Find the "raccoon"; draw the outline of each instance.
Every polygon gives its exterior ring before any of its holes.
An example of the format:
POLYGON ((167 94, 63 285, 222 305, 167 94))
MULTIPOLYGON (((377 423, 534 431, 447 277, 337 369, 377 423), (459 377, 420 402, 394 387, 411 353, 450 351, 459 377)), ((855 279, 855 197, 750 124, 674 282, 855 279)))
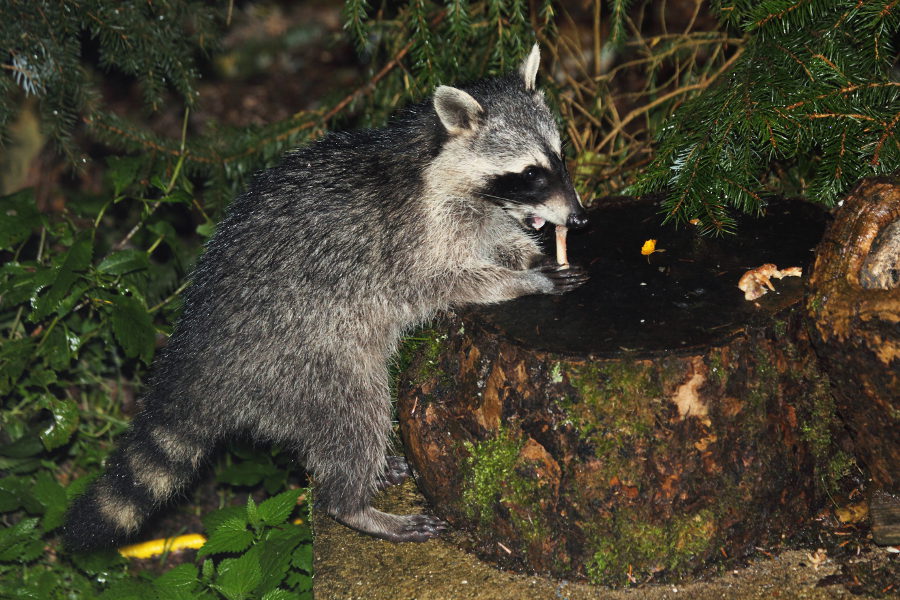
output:
POLYGON ((382 129, 329 134, 306 147, 289 152, 280 165, 258 175, 247 191, 233 202, 199 260, 184 296, 183 312, 168 343, 158 356, 141 407, 99 478, 70 506, 63 532, 66 545, 73 551, 115 546, 133 537, 155 509, 183 490, 219 440, 243 435, 290 451, 315 479, 317 507, 347 527, 390 541, 424 541, 445 531, 446 523, 429 515, 395 515, 377 511, 369 502, 379 489, 402 481, 411 474, 403 458, 385 456, 391 424, 388 364, 404 332, 457 305, 500 302, 531 294, 562 294, 583 284, 588 277, 580 266, 559 267, 542 254, 535 231, 547 223, 577 228, 586 225, 586 214, 567 174, 555 121, 535 83, 540 57, 536 44, 517 72, 460 87, 438 86, 430 101, 406 108, 382 129))

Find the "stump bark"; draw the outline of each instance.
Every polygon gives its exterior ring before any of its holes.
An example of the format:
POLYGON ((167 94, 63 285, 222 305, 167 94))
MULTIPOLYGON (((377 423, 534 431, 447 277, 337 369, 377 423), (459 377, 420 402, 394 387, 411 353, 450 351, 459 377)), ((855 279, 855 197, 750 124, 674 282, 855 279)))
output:
POLYGON ((762 220, 743 223, 740 237, 716 240, 658 225, 657 207, 622 199, 594 212, 589 233, 570 236, 570 260, 590 267, 591 283, 562 297, 533 297, 452 316, 420 337, 417 356, 399 379, 399 419, 408 457, 417 471, 420 487, 441 515, 472 532, 474 551, 505 566, 613 584, 681 574, 779 539, 809 518, 821 503, 820 482, 834 456, 832 438, 836 425, 831 397, 809 344, 801 314, 803 287, 797 278, 776 282, 777 290, 750 304, 735 284, 746 269, 768 262, 783 267, 805 264, 823 229, 822 214, 803 204, 780 205, 762 220), (642 256, 639 249, 649 237, 667 252, 642 256))
MULTIPOLYGON (((836 213, 817 250, 815 264, 809 280, 807 302, 814 344, 831 381, 839 413, 851 432, 857 456, 867 468, 877 489, 887 492, 884 498, 900 496, 900 182, 892 178, 864 179, 845 200, 836 213)), ((873 532, 880 543, 900 543, 900 502, 894 501, 895 507, 892 511, 872 509, 873 532)))

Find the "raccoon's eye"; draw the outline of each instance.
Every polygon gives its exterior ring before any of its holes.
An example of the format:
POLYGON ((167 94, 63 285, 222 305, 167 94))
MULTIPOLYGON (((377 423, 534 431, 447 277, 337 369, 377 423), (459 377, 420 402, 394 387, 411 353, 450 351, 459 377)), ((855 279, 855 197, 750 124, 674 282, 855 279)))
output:
POLYGON ((531 166, 526 168, 523 172, 524 178, 532 180, 537 178, 539 174, 539 170, 533 166, 531 166))

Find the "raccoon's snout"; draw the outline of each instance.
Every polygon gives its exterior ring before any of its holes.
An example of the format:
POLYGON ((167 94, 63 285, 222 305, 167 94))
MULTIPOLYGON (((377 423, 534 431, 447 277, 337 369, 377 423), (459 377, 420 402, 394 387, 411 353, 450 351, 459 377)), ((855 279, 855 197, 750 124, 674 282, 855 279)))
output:
POLYGON ((588 218, 586 213, 580 206, 576 211, 572 212, 568 217, 566 222, 566 226, 571 229, 580 229, 585 227, 588 223, 588 218))

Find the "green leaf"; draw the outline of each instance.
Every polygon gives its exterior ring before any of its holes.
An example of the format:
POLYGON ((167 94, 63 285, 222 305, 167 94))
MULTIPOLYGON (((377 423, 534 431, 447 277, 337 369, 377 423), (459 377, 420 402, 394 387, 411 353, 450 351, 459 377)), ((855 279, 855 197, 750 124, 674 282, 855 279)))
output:
POLYGON ((210 582, 215 574, 215 567, 214 563, 212 559, 208 559, 203 562, 202 567, 201 575, 204 582, 210 582))
POLYGON ((43 542, 40 537, 40 531, 36 529, 39 519, 35 518, 26 518, 9 527, 0 530, 0 562, 27 562, 39 556, 43 551, 43 542))
POLYGON ((243 506, 226 506, 224 508, 210 512, 202 517, 204 528, 207 533, 211 533, 226 521, 235 518, 246 519, 246 508, 243 506))
POLYGON ((155 332, 151 316, 145 307, 136 299, 130 296, 120 296, 115 297, 111 318, 111 322, 114 334, 128 357, 138 357, 146 364, 150 364, 154 353, 155 341, 155 332))
POLYGON ((198 571, 197 567, 191 564, 181 564, 162 574, 154 580, 154 585, 158 594, 160 599, 185 600, 191 600, 197 597, 195 591, 198 586, 198 571))
POLYGON ((114 156, 107 159, 108 170, 106 174, 113 186, 115 196, 121 196, 123 192, 133 183, 138 176, 142 164, 146 159, 142 157, 114 156))
POLYGON ((43 531, 51 531, 62 525, 67 507, 67 498, 65 490, 49 471, 41 471, 37 475, 32 492, 37 501, 41 503, 44 510, 43 518, 41 523, 43 531))
POLYGON ((275 474, 280 470, 271 463, 262 463, 254 461, 244 461, 227 467, 221 470, 217 475, 217 481, 225 483, 235 486, 254 486, 267 477, 275 474))
POLYGON ((40 320, 57 310, 73 284, 79 277, 81 272, 87 269, 90 264, 93 250, 90 238, 86 235, 82 235, 70 248, 56 267, 53 281, 46 292, 32 298, 33 310, 29 318, 35 322, 40 320))
POLYGON ((313 545, 311 541, 302 544, 297 547, 293 553, 291 559, 291 563, 293 567, 300 569, 307 573, 312 574, 313 560, 313 545))
POLYGON ((19 378, 23 373, 36 342, 34 338, 29 337, 22 339, 5 341, 0 347, 0 395, 4 396, 10 392, 19 378))
POLYGON ((257 550, 253 548, 242 556, 234 559, 224 559, 219 565, 215 588, 222 592, 229 600, 242 600, 248 597, 251 591, 259 585, 262 575, 257 550))
POLYGON ((99 596, 99 600, 158 600, 153 584, 151 582, 135 578, 128 578, 113 583, 99 596))
POLYGON ((240 552, 249 547, 253 540, 253 533, 247 529, 247 522, 246 517, 236 516, 227 519, 218 525, 210 534, 207 541, 198 551, 198 557, 219 553, 230 552, 240 552))
POLYGON ((149 260, 146 252, 135 249, 127 249, 115 252, 103 259, 97 267, 98 271, 105 274, 118 275, 149 268, 149 260))
POLYGON ((0 456, 4 456, 14 458, 22 458, 31 457, 42 452, 43 448, 41 441, 38 437, 26 433, 24 436, 6 445, 0 446, 0 456))
POLYGON ((75 565, 79 569, 88 575, 94 577, 108 579, 109 572, 120 571, 127 565, 127 560, 115 550, 104 550, 102 551, 73 553, 68 555, 70 559, 75 565))
POLYGON ((215 224, 211 221, 207 221, 196 227, 196 232, 200 235, 207 238, 212 236, 215 230, 215 224))
POLYGON ((297 503, 298 498, 304 493, 305 489, 293 489, 281 493, 262 502, 258 508, 258 513, 263 522, 267 525, 272 526, 281 524, 286 522, 297 503))
POLYGON ((78 426, 79 422, 79 409, 75 402, 68 400, 60 400, 49 394, 43 394, 38 405, 50 411, 52 415, 52 419, 48 425, 40 431, 40 437, 41 441, 47 450, 52 450, 67 443, 78 426))
POLYGON ((281 589, 274 589, 269 591, 262 596, 262 600, 296 600, 297 596, 285 590, 281 589))
POLYGON ((262 577, 259 585, 255 590, 255 595, 265 594, 279 586, 287 575, 293 550, 300 542, 297 532, 291 528, 271 530, 265 540, 258 545, 260 549, 260 564, 262 571, 262 577))
POLYGON ((0 479, 0 512, 9 512, 20 508, 23 504, 23 498, 30 495, 30 481, 23 477, 7 476, 0 479))
MULTIPOLYGON (((311 592, 313 587, 312 582, 312 576, 309 574, 296 571, 291 571, 286 578, 285 583, 288 587, 298 593, 311 592)), ((300 597, 306 598, 306 595, 300 597)), ((312 600, 312 596, 308 597, 312 600)))
MULTIPOLYGON (((46 364, 51 370, 60 371, 67 369, 76 357, 81 346, 82 340, 68 328, 65 323, 58 322, 54 329, 50 331, 39 350, 39 355, 45 358, 46 364)), ((64 312, 71 309, 63 307, 69 300, 65 300, 59 311, 64 312)), ((76 283, 72 290, 79 288, 80 284, 76 283)))
POLYGON ((185 191, 180 189, 176 189, 163 197, 159 198, 159 202, 170 203, 191 204, 193 199, 192 195, 185 191))
POLYGON ((247 521, 252 528, 257 529, 261 524, 257 506, 255 502, 252 497, 248 497, 247 502, 246 509, 247 517, 247 521))
POLYGON ((18 243, 28 238, 31 234, 32 230, 41 224, 41 216, 35 204, 32 189, 30 188, 0 198, 0 248, 10 249, 18 243))
POLYGON ((147 225, 147 229, 151 232, 157 235, 171 240, 177 238, 177 234, 173 226, 168 221, 157 221, 147 225))

